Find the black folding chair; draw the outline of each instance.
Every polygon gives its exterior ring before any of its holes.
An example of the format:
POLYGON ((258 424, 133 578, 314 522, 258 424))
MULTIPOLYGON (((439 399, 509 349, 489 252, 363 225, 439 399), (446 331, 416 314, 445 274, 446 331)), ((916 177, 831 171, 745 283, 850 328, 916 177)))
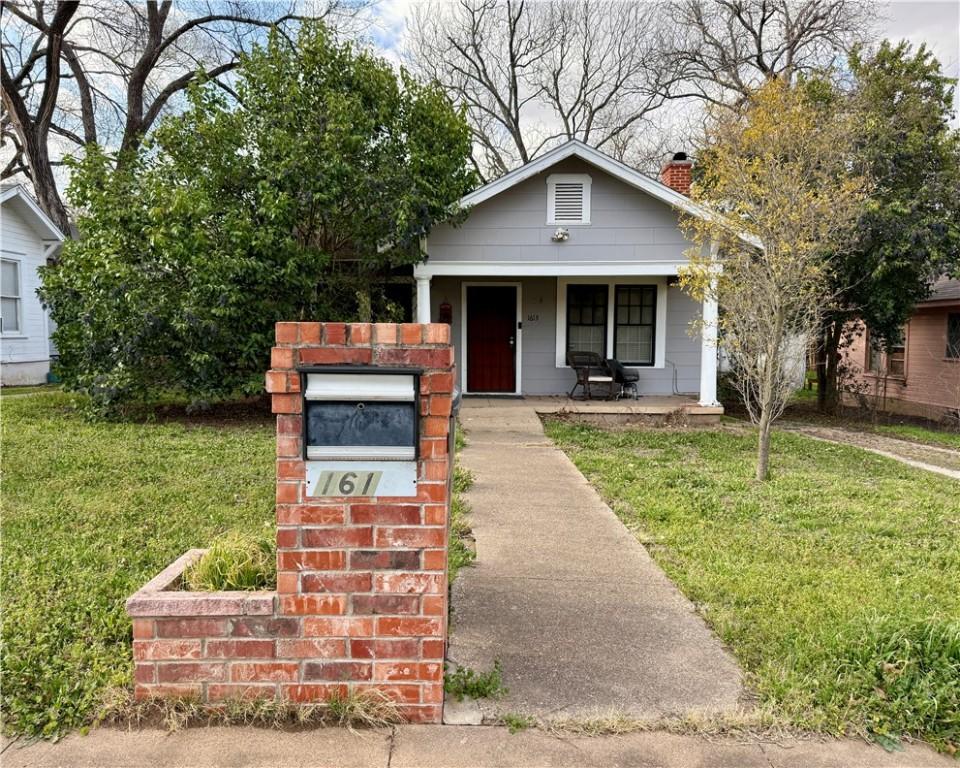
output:
POLYGON ((614 379, 619 388, 617 395, 617 399, 624 397, 629 393, 632 393, 632 398, 637 400, 638 394, 638 390, 637 385, 639 381, 639 374, 635 371, 631 371, 624 367, 622 363, 615 359, 607 359, 606 364, 614 379))

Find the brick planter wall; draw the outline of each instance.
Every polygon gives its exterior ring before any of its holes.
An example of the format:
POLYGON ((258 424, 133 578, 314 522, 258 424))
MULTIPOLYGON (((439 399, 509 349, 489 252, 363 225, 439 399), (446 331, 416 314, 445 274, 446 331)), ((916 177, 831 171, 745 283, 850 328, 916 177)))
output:
POLYGON ((228 698, 263 697, 318 704, 335 695, 378 688, 402 704, 405 717, 414 722, 441 722, 447 607, 447 532, 451 459, 449 452, 453 382, 453 353, 446 324, 394 324, 278 323, 267 384, 277 418, 277 467, 276 502, 278 582, 276 592, 189 593, 176 590, 182 570, 203 551, 191 550, 128 600, 128 611, 133 618, 137 697, 194 695, 210 703, 228 698), (420 455, 416 498, 308 498, 303 456, 299 366, 364 365, 420 369, 420 455))

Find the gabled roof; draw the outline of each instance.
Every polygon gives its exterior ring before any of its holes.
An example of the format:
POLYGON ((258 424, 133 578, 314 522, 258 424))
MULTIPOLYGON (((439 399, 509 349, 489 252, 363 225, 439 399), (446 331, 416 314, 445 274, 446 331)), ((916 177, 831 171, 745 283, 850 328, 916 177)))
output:
POLYGON ((0 204, 5 205, 9 204, 27 219, 28 223, 43 240, 61 242, 65 239, 65 236, 41 208, 34 198, 19 184, 10 184, 0 187, 0 204))
POLYGON ((684 195, 598 150, 574 138, 549 151, 536 159, 477 189, 460 199, 461 206, 473 206, 485 201, 548 169, 568 157, 576 157, 598 168, 624 183, 642 191, 667 204, 698 216, 708 216, 707 212, 684 195))

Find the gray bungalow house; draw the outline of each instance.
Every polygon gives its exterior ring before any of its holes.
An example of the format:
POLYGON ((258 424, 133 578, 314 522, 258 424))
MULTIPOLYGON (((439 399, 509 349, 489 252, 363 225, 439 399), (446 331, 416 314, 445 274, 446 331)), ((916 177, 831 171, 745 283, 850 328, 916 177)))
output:
POLYGON ((680 291, 676 278, 690 244, 678 227, 678 210, 697 211, 688 198, 691 163, 681 154, 665 165, 659 182, 578 141, 570 141, 464 197, 460 203, 470 211, 463 224, 436 226, 425 243, 426 261, 415 267, 418 322, 450 322, 461 386, 465 394, 532 395, 567 394, 576 380, 567 363, 568 351, 594 351, 607 358, 614 357, 639 374, 639 395, 690 395, 702 406, 716 406, 716 303, 699 304, 680 291), (702 315, 706 321, 702 335, 691 336, 690 322, 702 315))

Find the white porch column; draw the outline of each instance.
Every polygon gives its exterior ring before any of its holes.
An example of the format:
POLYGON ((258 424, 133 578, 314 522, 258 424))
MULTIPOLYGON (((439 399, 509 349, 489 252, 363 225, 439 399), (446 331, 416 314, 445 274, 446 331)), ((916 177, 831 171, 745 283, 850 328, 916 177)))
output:
POLYGON ((717 280, 715 276, 711 282, 711 288, 708 296, 704 299, 702 309, 700 392, 699 404, 705 406, 716 406, 720 404, 717 398, 717 368, 718 352, 717 345, 718 303, 716 297, 717 280))
POLYGON ((431 319, 430 276, 425 277, 417 276, 416 279, 417 290, 416 297, 416 317, 418 323, 430 323, 431 319))

